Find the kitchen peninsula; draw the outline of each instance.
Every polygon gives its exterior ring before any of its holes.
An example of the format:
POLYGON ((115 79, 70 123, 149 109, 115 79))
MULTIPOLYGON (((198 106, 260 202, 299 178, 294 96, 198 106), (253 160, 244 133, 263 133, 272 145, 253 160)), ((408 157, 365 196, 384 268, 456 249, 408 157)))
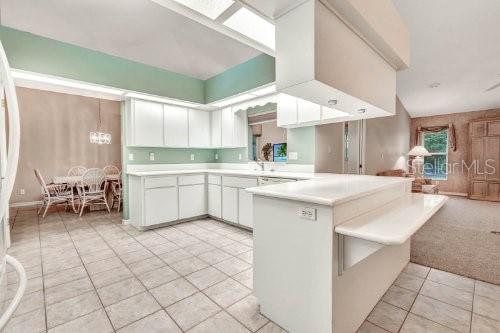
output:
POLYGON ((328 177, 248 189, 253 194, 254 276, 254 291, 259 301, 261 313, 268 317, 290 332, 355 332, 376 304, 409 261, 410 251, 410 238, 446 201, 447 197, 439 195, 411 194, 411 178, 401 178, 349 175, 331 175, 328 177))

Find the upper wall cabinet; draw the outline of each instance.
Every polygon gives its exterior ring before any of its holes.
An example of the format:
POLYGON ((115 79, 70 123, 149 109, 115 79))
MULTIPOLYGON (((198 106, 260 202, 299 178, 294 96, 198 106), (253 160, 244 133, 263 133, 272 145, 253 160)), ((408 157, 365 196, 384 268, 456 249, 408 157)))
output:
POLYGON ((133 126, 130 127, 129 134, 130 138, 129 143, 134 146, 155 147, 160 147, 164 145, 164 119, 163 104, 139 100, 132 100, 131 105, 130 119, 133 126))
POLYGON ((202 148, 209 148, 211 139, 210 126, 210 112, 190 109, 188 112, 189 116, 189 147, 202 148))
POLYGON ((164 105, 164 145, 168 147, 187 147, 189 142, 188 139, 189 134, 188 127, 188 109, 181 107, 168 105, 164 105))
POLYGON ((219 148, 246 147, 248 128, 246 111, 233 112, 231 107, 222 110, 210 111, 197 110, 147 101, 130 99, 126 104, 126 142, 127 146, 150 147, 199 148, 219 148))

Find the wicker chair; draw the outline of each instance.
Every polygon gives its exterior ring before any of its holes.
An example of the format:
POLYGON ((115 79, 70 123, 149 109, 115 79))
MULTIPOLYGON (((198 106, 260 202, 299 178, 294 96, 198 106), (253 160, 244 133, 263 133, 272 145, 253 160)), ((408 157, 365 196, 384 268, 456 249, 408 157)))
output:
POLYGON ((80 211, 80 216, 82 216, 85 206, 92 204, 104 204, 110 213, 110 208, 107 202, 106 197, 106 191, 107 187, 106 176, 102 169, 95 168, 91 168, 86 171, 82 176, 81 183, 77 187, 80 199, 81 204, 80 211))
POLYGON ((85 167, 81 166, 75 166, 70 168, 67 175, 70 176, 82 176, 87 170, 85 167))
POLYGON ((112 199, 111 208, 113 208, 115 203, 116 201, 117 203, 117 212, 119 212, 121 207, 122 195, 122 188, 121 181, 120 180, 116 181, 111 181, 112 199))
POLYGON ((65 209, 67 209, 69 203, 76 214, 77 211, 74 204, 75 198, 72 187, 66 184, 46 184, 45 180, 38 169, 33 170, 37 179, 40 184, 42 192, 42 205, 36 214, 40 214, 41 210, 45 207, 45 210, 43 214, 43 219, 46 216, 48 209, 51 205, 56 205, 61 203, 65 203, 65 209))
POLYGON ((106 176, 113 175, 119 175, 120 173, 120 171, 116 166, 110 165, 103 167, 103 170, 106 176))

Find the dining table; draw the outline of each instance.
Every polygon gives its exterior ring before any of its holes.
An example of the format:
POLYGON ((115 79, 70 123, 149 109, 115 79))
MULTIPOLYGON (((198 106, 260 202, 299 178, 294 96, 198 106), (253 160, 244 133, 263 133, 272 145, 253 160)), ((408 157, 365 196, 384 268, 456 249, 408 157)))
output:
MULTIPOLYGON (((63 184, 76 185, 81 182, 82 178, 82 176, 54 176, 53 179, 53 183, 56 184, 63 184)), ((117 181, 121 178, 119 174, 112 174, 110 175, 106 175, 106 181, 117 181)))

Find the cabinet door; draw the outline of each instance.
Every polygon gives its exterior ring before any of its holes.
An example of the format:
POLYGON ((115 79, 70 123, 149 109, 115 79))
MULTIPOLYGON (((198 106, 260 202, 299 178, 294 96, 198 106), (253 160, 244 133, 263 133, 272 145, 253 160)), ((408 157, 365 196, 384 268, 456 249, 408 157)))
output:
POLYGON ((223 186, 222 191, 222 218, 227 221, 235 223, 238 223, 238 189, 236 188, 223 186))
POLYGON ((219 185, 209 184, 208 187, 208 214, 214 217, 221 218, 222 209, 221 186, 219 185))
POLYGON ((292 125, 297 124, 297 99, 292 96, 284 94, 279 94, 277 101, 277 126, 281 126, 292 125))
POLYGON ((151 188, 145 190, 145 225, 148 226, 178 220, 178 198, 177 187, 165 187, 163 188, 151 188))
POLYGON ((133 136, 133 145, 137 146, 152 147, 158 147, 163 146, 164 135, 163 130, 163 106, 162 104, 138 100, 133 100, 132 122, 131 124, 133 136))
POLYGON ((211 138, 210 137, 210 113, 206 111, 194 110, 189 110, 189 147, 209 147, 211 138))
POLYGON ((490 180, 500 181, 500 135, 495 137, 485 137, 485 142, 484 149, 485 147, 484 156, 485 164, 484 169, 487 179, 490 180))
POLYGON ((234 115, 230 106, 229 108, 224 108, 222 111, 221 118, 222 116, 221 124, 222 128, 221 133, 221 139, 222 147, 232 147, 233 145, 234 137, 233 139, 234 132, 233 134, 234 126, 234 115))
POLYGON ((215 148, 217 148, 221 146, 221 114, 222 114, 221 110, 216 110, 218 111, 213 111, 211 114, 211 146, 215 148))
POLYGON ((317 121, 321 120, 321 106, 317 104, 301 99, 297 99, 297 111, 298 113, 297 118, 298 124, 308 122, 317 121))
POLYGON ((206 201, 206 193, 204 184, 199 184, 196 185, 179 186, 179 218, 181 219, 193 217, 207 214, 206 201))
POLYGON ((165 146, 172 147, 188 147, 188 109, 176 106, 164 105, 164 129, 165 135, 164 142, 165 146))
POLYGON ((233 113, 234 120, 233 139, 234 140, 233 145, 237 147, 247 147, 248 143, 248 123, 247 114, 245 110, 240 110, 240 111, 233 113))
POLYGON ((246 190, 241 188, 238 190, 239 194, 239 200, 238 204, 239 212, 239 224, 253 229, 253 195, 245 191, 246 190))

